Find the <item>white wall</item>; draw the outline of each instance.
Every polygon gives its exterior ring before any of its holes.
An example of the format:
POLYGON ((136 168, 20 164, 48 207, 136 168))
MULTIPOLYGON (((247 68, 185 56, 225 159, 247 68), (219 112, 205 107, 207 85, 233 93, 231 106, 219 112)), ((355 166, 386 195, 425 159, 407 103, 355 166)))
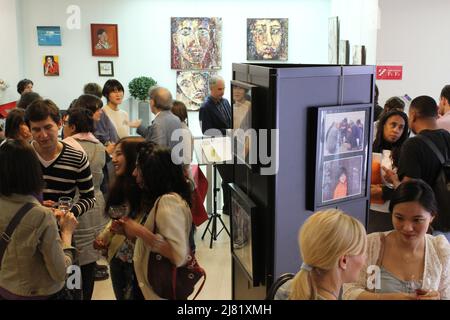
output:
POLYGON ((340 23, 340 39, 350 41, 350 65, 352 62, 352 49, 354 45, 365 45, 366 49, 366 65, 375 64, 376 58, 377 36, 378 1, 378 0, 331 0, 331 16, 338 16, 340 23))
POLYGON ((20 78, 21 73, 20 70, 18 40, 17 36, 18 32, 17 23, 16 0, 0 0, 0 28, 1 32, 0 39, 0 52, 1 56, 0 63, 0 78, 8 83, 9 87, 4 91, 0 90, 0 104, 11 102, 17 100, 18 96, 16 89, 16 85, 20 78))
POLYGON ((388 64, 396 64, 403 65, 403 80, 399 81, 387 80, 378 80, 377 84, 380 91, 380 99, 381 106, 390 96, 409 94, 412 98, 422 95, 429 95, 438 100, 442 87, 450 83, 449 74, 450 41, 448 41, 450 29, 448 13, 450 12, 450 1, 446 0, 412 1, 404 0, 379 0, 380 12, 380 29, 378 33, 377 64, 381 65, 388 64))
MULTIPOLYGON (((20 0, 21 6, 23 31, 21 35, 24 46, 24 76, 35 80, 35 90, 45 96, 52 98, 62 108, 67 108, 71 100, 79 95, 85 82, 96 81, 103 85, 107 78, 97 76, 97 60, 114 60, 115 77, 127 88, 129 81, 136 76, 146 75, 154 78, 160 85, 168 87, 174 94, 176 87, 176 71, 170 69, 170 17, 183 16, 215 16, 222 17, 222 68, 219 72, 225 79, 227 84, 231 77, 231 63, 246 61, 246 17, 289 17, 289 63, 327 63, 327 20, 330 13, 330 0, 281 0, 276 2, 265 0, 235 0, 216 2, 205 0, 157 0, 151 1, 137 0, 125 1, 113 0, 105 1, 83 0, 20 0), (91 56, 90 23, 118 23, 120 56, 116 58, 96 57, 91 56), (62 32, 62 47, 45 47, 37 45, 36 25, 60 25, 62 32), (43 77, 41 58, 47 54, 60 55, 60 77, 43 77), (72 4, 79 5, 81 9, 81 30, 68 30, 66 26, 66 7, 72 4)), ((194 134, 200 133, 198 125, 198 112, 191 113, 191 125, 195 123, 194 134)), ((128 102, 124 102, 124 107, 128 107, 128 102)), ((229 97, 229 89, 225 94, 229 97)))
MULTIPOLYGON (((67 108, 70 102, 79 95, 85 83, 95 81, 102 85, 108 78, 98 77, 97 60, 113 60, 115 76, 127 89, 129 81, 136 76, 146 75, 154 78, 160 85, 168 87, 174 94, 176 87, 176 71, 170 69, 170 17, 183 16, 213 16, 222 17, 222 68, 219 72, 225 79, 227 84, 231 78, 231 66, 233 62, 246 62, 246 18, 269 17, 289 18, 289 63, 328 63, 328 16, 340 15, 342 36, 350 40, 352 44, 366 44, 369 52, 368 61, 374 60, 372 51, 375 47, 376 30, 371 30, 372 20, 371 6, 367 4, 378 0, 364 0, 362 6, 359 0, 232 0, 217 2, 206 0, 130 0, 126 1, 112 0, 17 0, 19 13, 18 45, 22 47, 23 56, 18 65, 24 68, 21 77, 31 78, 35 83, 35 91, 46 97, 52 98, 62 109, 67 108), (119 37, 119 57, 95 57, 91 56, 90 33, 90 23, 118 23, 119 37), (62 47, 38 47, 36 29, 39 25, 60 25, 62 34, 62 47), (60 77, 47 77, 43 76, 42 57, 47 54, 60 56, 60 77), (77 30, 69 30, 65 24, 69 16, 65 11, 69 5, 78 5, 81 10, 81 28, 77 30)), ((190 112, 190 122, 195 136, 201 134, 198 122, 198 112, 190 112)), ((123 108, 127 110, 130 102, 124 101, 123 108)), ((226 97, 231 92, 228 87, 226 97)))

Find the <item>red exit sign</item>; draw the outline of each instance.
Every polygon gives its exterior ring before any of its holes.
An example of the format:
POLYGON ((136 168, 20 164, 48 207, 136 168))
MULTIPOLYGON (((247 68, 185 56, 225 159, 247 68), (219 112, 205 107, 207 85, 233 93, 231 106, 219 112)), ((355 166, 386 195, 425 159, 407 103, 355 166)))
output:
POLYGON ((377 66, 376 69, 376 79, 379 80, 402 80, 403 67, 401 66, 377 66))

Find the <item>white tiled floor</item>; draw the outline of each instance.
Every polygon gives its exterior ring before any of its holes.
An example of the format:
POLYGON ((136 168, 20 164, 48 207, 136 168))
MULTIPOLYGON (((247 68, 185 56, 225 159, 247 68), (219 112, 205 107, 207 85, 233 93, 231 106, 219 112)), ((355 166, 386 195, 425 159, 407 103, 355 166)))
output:
MULTIPOLYGON (((202 300, 231 300, 231 266, 230 243, 230 238, 224 229, 220 234, 217 240, 213 242, 213 248, 209 249, 210 239, 210 233, 206 233, 204 240, 200 240, 208 221, 205 221, 197 230, 195 235, 196 243, 196 257, 199 263, 206 271, 207 277, 204 287, 197 299, 202 300)), ((96 281, 92 300, 115 300, 110 278, 103 281, 96 281)), ((229 229, 229 216, 222 214, 222 218, 229 229)), ((218 226, 221 225, 219 221, 218 226)))

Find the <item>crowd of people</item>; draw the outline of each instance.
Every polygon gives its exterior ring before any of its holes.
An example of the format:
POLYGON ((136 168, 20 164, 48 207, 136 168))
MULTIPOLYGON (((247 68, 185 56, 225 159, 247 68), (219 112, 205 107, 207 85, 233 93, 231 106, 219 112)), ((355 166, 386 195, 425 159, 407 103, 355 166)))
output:
MULTIPOLYGON (((24 78, 17 86, 21 96, 16 108, 7 115, 5 126, 5 137, 0 146, 0 205, 3 209, 0 218, 1 239, 10 239, 0 246, 0 299, 31 299, 35 300, 76 298, 88 300, 92 298, 95 279, 107 272, 96 264, 102 254, 108 261, 114 293, 118 300, 160 299, 148 279, 149 253, 155 252, 165 257, 177 268, 187 263, 195 247, 192 213, 192 194, 195 188, 191 174, 192 136, 188 128, 186 107, 181 101, 173 101, 170 91, 162 86, 149 89, 150 107, 156 119, 146 129, 139 120, 130 121, 127 113, 120 109, 125 90, 119 81, 111 79, 102 87, 94 83, 85 84, 81 95, 71 103, 67 111, 62 112, 54 102, 33 92, 33 81, 24 78), (66 267, 76 265, 80 270, 81 286, 68 293, 66 267), (177 158, 172 151, 180 141, 187 146, 177 158), (172 134, 181 129, 180 140, 173 140, 172 134), (130 128, 137 128, 138 136, 130 136, 130 128)), ((295 277, 284 284, 278 298, 296 300, 372 299, 421 300, 450 299, 450 246, 448 240, 450 233, 450 208, 444 196, 436 188, 440 179, 447 179, 437 149, 447 157, 450 152, 450 85, 443 88, 438 105, 430 96, 419 96, 411 101, 408 116, 404 112, 405 104, 398 96, 388 100, 376 119, 374 140, 371 188, 371 208, 368 221, 368 236, 362 222, 335 208, 312 214, 301 227, 299 234, 299 247, 303 263, 295 277)), ((212 136, 220 135, 232 127, 232 115, 230 103, 224 97, 225 85, 222 78, 214 76, 209 80, 210 94, 202 105, 199 115, 203 133, 212 136)), ((361 148, 362 123, 344 120, 331 126, 338 130, 339 141, 353 148, 361 148)), ((347 180, 345 171, 339 171, 341 187, 334 189, 334 197, 339 198, 345 193, 347 180)), ((228 166, 218 167, 224 184, 231 181, 228 166)), ((224 186, 225 204, 230 203, 224 186)))

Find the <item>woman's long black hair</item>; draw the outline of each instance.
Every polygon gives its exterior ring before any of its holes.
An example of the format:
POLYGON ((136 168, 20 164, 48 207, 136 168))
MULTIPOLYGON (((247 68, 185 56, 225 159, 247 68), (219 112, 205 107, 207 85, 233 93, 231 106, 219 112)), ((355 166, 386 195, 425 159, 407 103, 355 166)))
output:
POLYGON ((390 111, 383 114, 378 122, 376 136, 373 145, 372 152, 380 153, 384 150, 391 150, 392 158, 395 168, 398 164, 399 155, 401 146, 405 142, 409 135, 408 118, 406 114, 402 111, 395 109, 390 111), (395 115, 402 117, 405 122, 405 125, 401 136, 396 142, 392 143, 389 142, 384 139, 384 127, 389 118, 395 115))
POLYGON ((157 198, 165 194, 173 192, 179 194, 191 207, 191 191, 184 175, 182 165, 178 165, 174 164, 171 158, 171 153, 170 149, 148 142, 140 150, 137 159, 137 165, 142 174, 144 192, 148 198, 148 203, 153 206, 157 198))

